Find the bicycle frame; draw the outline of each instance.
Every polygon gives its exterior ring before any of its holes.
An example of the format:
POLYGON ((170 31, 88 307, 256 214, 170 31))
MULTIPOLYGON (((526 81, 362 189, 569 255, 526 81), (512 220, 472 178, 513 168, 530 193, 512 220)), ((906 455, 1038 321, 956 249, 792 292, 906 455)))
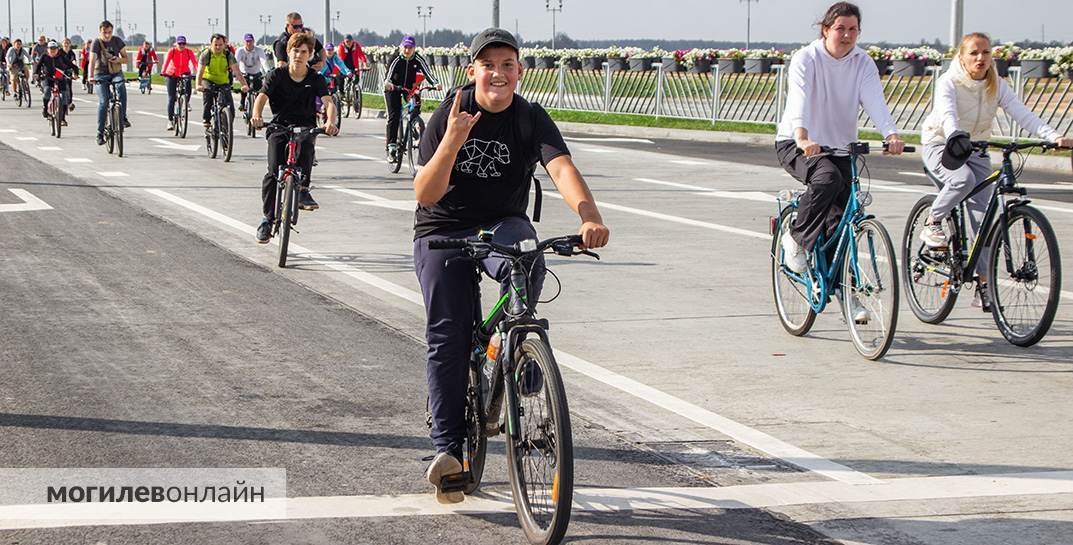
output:
MULTIPOLYGON (((810 295, 809 304, 816 313, 821 313, 826 307, 834 291, 840 287, 841 273, 847 254, 851 262, 854 277, 859 276, 857 253, 846 251, 851 246, 856 249, 856 234, 852 226, 861 221, 870 217, 864 211, 861 195, 869 195, 860 191, 857 162, 859 154, 851 152, 849 156, 851 161, 851 190, 847 204, 836 230, 837 235, 826 241, 822 233, 815 245, 815 265, 800 275, 783 266, 783 273, 805 287, 810 295), (829 264, 826 257, 833 249, 834 254, 829 264)), ((779 204, 780 217, 784 207, 780 199, 779 204)), ((773 252, 779 252, 780 248, 773 248, 773 252)), ((777 229, 783 229, 780 224, 777 229)))

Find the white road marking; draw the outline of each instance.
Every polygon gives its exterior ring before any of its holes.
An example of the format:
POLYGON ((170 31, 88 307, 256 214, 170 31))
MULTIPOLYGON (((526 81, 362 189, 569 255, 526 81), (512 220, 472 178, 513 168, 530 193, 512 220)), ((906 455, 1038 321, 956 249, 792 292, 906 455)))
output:
POLYGON ((386 140, 385 136, 379 135, 369 134, 365 134, 366 137, 376 139, 382 140, 386 140))
POLYGON ((416 201, 352 201, 353 203, 363 205, 413 212, 417 207, 416 201))
POLYGON ((70 158, 65 158, 65 161, 71 163, 91 163, 93 162, 90 158, 73 157, 70 158))
POLYGON ((703 161, 687 160, 671 160, 668 162, 675 164, 690 166, 703 166, 710 165, 711 163, 703 161))
POLYGON ((169 149, 183 151, 197 151, 200 147, 200 145, 192 144, 180 144, 176 142, 159 138, 149 138, 149 140, 157 143, 156 148, 169 149))
POLYGON ((908 176, 924 178, 927 178, 927 175, 925 173, 921 172, 899 171, 898 174, 908 176))
POLYGON ((587 152, 596 153, 617 153, 617 150, 607 149, 603 148, 585 147, 579 147, 578 150, 587 152))
POLYGON ((654 142, 647 139, 616 137, 608 137, 604 138, 598 137, 569 137, 563 136, 564 140, 568 141, 587 142, 613 142, 636 143, 654 144, 654 142))
POLYGON ((31 136, 25 136, 21 137, 16 137, 15 139, 19 141, 37 141, 38 139, 37 137, 31 136))
MULTIPOLYGON (((793 506, 912 501, 920 502, 966 498, 1029 496, 1044 496, 1073 493, 1073 471, 901 478, 882 481, 879 486, 860 486, 834 481, 756 484, 720 487, 583 488, 574 491, 572 511, 606 513, 641 511, 767 509, 793 506)), ((286 513, 276 518, 238 514, 222 517, 217 513, 201 518, 163 517, 159 520, 115 519, 113 505, 97 503, 73 503, 0 506, 0 530, 81 526, 110 526, 193 522, 384 518, 513 513, 515 509, 508 491, 498 488, 487 488, 457 504, 439 504, 431 493, 417 494, 277 498, 265 498, 265 504, 284 504, 274 512, 286 513)), ((157 504, 133 504, 125 508, 142 511, 169 506, 157 504)))
MULTIPOLYGON (((882 481, 784 442, 760 431, 753 429, 703 408, 557 349, 554 354, 563 367, 581 373, 631 395, 718 431, 758 450, 783 459, 797 466, 838 481, 856 484, 876 484, 882 481)), ((417 305, 423 305, 423 299, 420 293, 371 274, 317 255, 309 250, 292 243, 290 247, 304 258, 337 271, 417 305)), ((158 189, 145 189, 152 194, 249 235, 254 235, 254 227, 244 224, 225 215, 158 189)), ((766 235, 719 225, 720 230, 729 229, 733 232, 770 238, 766 235)), ((343 190, 334 185, 328 187, 350 194, 356 194, 364 198, 370 195, 352 190, 343 190)), ((381 197, 372 196, 372 201, 387 201, 381 197)))
POLYGON ((90 100, 79 97, 73 97, 74 100, 79 101, 85 103, 93 104, 97 104, 99 102, 95 100, 90 100))
POLYGON ((364 155, 353 153, 346 153, 343 155, 353 158, 369 161, 379 161, 380 159, 364 155))
POLYGON ((138 110, 136 113, 143 115, 151 116, 164 119, 168 119, 166 115, 150 112, 138 110))
POLYGON ((97 174, 103 177, 129 177, 128 173, 117 171, 103 171, 101 172, 97 172, 97 174))
POLYGON ((26 190, 19 188, 9 188, 9 191, 22 200, 22 203, 0 204, 0 212, 18 212, 42 210, 50 210, 52 207, 26 190))
POLYGON ((62 148, 57 146, 39 146, 37 149, 41 151, 62 151, 62 148))
POLYGON ((1029 189, 1051 190, 1056 191, 1073 191, 1073 186, 1062 184, 1029 183, 1019 183, 1016 185, 1029 189))
POLYGON ((7 128, 9 129, 0 129, 0 133, 15 133, 18 131, 15 129, 11 129, 7 128))
POLYGON ((716 190, 700 186, 658 180, 647 178, 634 178, 635 181, 697 191, 702 195, 725 198, 743 200, 748 200, 767 203, 773 203, 778 200, 773 196, 759 191, 726 191, 716 190))

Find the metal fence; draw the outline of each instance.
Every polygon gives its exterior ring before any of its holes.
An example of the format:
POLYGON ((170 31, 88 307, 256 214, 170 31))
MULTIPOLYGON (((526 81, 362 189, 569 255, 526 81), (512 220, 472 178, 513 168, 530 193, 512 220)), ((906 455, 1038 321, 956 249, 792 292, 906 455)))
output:
MULTIPOLYGON (((729 121, 753 123, 778 123, 786 102, 786 74, 784 65, 774 65, 768 73, 726 73, 713 64, 711 72, 701 73, 667 70, 657 62, 650 71, 610 70, 607 63, 597 70, 572 68, 562 63, 553 68, 526 69, 519 91, 521 95, 548 108, 567 110, 638 115, 710 121, 729 121)), ((1032 111, 1062 134, 1073 132, 1073 80, 1062 78, 1023 78, 1019 67, 1011 67, 1007 80, 1016 93, 1032 111)), ((887 103, 899 129, 910 132, 919 131, 925 118, 932 110, 936 82, 942 71, 941 67, 928 67, 923 76, 881 76, 887 103)), ((465 66, 431 66, 434 77, 447 89, 466 82, 465 66)), ((1002 112, 995 121, 994 135, 1008 137, 1031 137, 1002 112)), ((365 92, 381 93, 386 65, 376 62, 364 81, 365 92)), ((863 109, 859 115, 861 129, 875 129, 863 109)), ((445 91, 426 92, 427 98, 442 99, 445 91)))

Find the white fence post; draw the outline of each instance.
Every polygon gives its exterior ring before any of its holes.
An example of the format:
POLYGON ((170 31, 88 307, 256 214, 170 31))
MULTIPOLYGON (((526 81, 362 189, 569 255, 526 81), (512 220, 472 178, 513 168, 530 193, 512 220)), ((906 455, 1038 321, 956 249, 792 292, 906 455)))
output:
POLYGON ((611 72, 609 68, 610 64, 606 60, 603 64, 603 68, 605 77, 604 111, 604 112, 609 113, 611 109, 612 80, 611 76, 611 72))
POLYGON ((663 110, 663 104, 664 72, 663 64, 659 63, 657 69, 657 74, 655 116, 657 118, 661 117, 663 110))
POLYGON ((777 123, 781 120, 783 112, 785 108, 786 92, 786 64, 781 65, 773 65, 773 69, 776 73, 776 101, 775 122, 777 123))
POLYGON ((713 78, 712 91, 713 96, 712 103, 712 125, 716 124, 720 117, 721 103, 721 86, 720 71, 717 59, 711 69, 713 78))
POLYGON ((566 66, 561 59, 558 62, 559 69, 558 72, 558 77, 556 101, 556 109, 563 109, 563 105, 565 92, 565 76, 566 66))

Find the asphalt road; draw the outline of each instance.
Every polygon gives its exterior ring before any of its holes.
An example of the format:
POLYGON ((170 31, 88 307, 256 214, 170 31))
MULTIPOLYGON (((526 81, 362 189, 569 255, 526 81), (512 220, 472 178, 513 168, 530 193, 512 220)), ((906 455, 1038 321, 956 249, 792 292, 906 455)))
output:
MULTIPOLYGON (((0 357, 7 375, 0 383, 0 467, 285 467, 292 515, 277 520, 140 524, 68 523, 30 529, 0 515, 1 543, 523 543, 522 534, 502 499, 509 495, 501 443, 495 440, 485 495, 464 502, 473 512, 438 512, 420 473, 429 450, 424 420, 423 318, 410 256, 413 200, 408 178, 390 174, 381 160, 383 120, 345 120, 342 137, 320 139, 314 182, 322 210, 303 216, 288 270, 275 268, 275 246, 253 244, 265 142, 240 137, 233 162, 209 161, 195 125, 186 141, 163 133, 163 96, 132 94, 126 158, 111 157, 92 142, 92 107, 83 94, 63 140, 50 139, 39 113, 1 104, 0 261, 0 357), (397 509, 389 515, 348 508, 354 500, 397 509), (308 510, 315 499, 328 498, 335 511, 308 510), (4 206, 24 202, 51 207, 27 211, 4 206)), ((766 233, 774 192, 796 184, 771 162, 771 149, 679 143, 627 144, 586 138, 569 142, 613 232, 602 262, 550 259, 563 285, 563 296, 543 307, 566 379, 574 422, 579 494, 568 538, 573 541, 698 543, 1063 544, 1073 532, 1073 425, 1063 417, 1072 383, 1073 319, 1066 294, 1051 334, 1039 346, 1021 350, 1002 341, 989 317, 961 303, 944 326, 917 323, 903 301, 898 338, 887 359, 870 363, 858 358, 838 317, 825 314, 806 338, 787 336, 772 313, 766 233)), ((877 203, 870 208, 898 240, 906 212, 925 189, 908 172, 914 163, 876 156, 871 162, 877 203)), ((1058 178, 1052 196, 1038 199, 1064 242, 1073 239, 1073 213, 1058 178)), ((546 185, 542 236, 574 231, 578 222, 546 185)))

